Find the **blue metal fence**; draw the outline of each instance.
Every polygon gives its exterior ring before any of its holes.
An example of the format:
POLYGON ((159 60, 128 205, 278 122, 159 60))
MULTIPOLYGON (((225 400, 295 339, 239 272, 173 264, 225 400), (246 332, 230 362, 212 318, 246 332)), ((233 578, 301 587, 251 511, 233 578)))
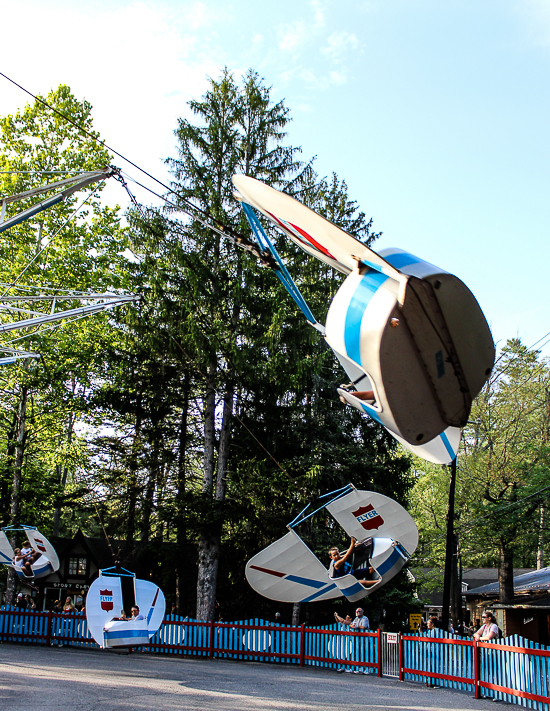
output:
POLYGON ((477 698, 484 697, 516 704, 539 711, 550 711, 550 649, 516 635, 501 639, 477 643, 472 640, 457 638, 443 631, 433 630, 429 638, 409 635, 402 635, 402 679, 420 681, 440 686, 473 692, 477 698))
MULTIPOLYGON (((235 622, 202 622, 169 614, 148 646, 139 649, 150 652, 313 666, 383 675, 381 656, 381 633, 351 632, 336 625, 315 628, 286 626, 257 619, 235 622)), ((469 639, 461 639, 435 629, 430 637, 415 635, 398 635, 399 679, 426 683, 471 692, 478 698, 483 696, 541 711, 550 711, 550 649, 516 636, 490 642, 477 643, 469 639)), ((88 630, 84 614, 22 611, 5 606, 0 608, 0 640, 22 643, 97 647, 88 630)))

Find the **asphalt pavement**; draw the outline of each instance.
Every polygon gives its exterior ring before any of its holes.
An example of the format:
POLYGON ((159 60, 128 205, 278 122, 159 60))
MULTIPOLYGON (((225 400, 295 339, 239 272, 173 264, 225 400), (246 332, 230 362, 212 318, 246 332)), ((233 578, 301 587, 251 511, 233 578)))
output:
POLYGON ((408 711, 494 709, 496 705, 486 700, 475 700, 467 693, 444 689, 428 689, 422 685, 368 675, 338 674, 333 670, 217 659, 211 660, 139 653, 125 654, 114 651, 0 644, 0 709, 8 711, 172 711, 315 711, 367 709, 373 711, 387 709, 408 711))

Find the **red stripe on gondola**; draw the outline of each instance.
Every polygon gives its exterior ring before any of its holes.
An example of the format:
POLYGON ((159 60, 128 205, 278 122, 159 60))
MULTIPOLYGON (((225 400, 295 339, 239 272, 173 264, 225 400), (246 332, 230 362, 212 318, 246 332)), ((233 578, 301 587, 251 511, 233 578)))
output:
POLYGON ((335 261, 337 261, 335 257, 322 245, 301 228, 294 224, 289 222, 287 223, 282 222, 282 221, 270 212, 266 211, 282 228, 288 231, 287 224, 291 226, 306 240, 319 251, 335 261))
POLYGON ((259 571, 273 575, 279 577, 285 577, 286 574, 261 567, 255 566, 256 565, 251 565, 250 567, 259 571))

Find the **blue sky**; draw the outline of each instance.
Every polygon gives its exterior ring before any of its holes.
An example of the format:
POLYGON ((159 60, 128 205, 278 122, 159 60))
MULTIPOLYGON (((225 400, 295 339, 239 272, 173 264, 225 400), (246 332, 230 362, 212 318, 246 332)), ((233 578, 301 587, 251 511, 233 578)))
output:
MULTIPOLYGON (((291 110, 290 143, 302 146, 305 159, 316 154, 319 174, 335 172, 348 183, 350 194, 384 234, 377 247, 396 246, 406 249, 460 276, 477 296, 498 342, 518 334, 529 347, 550 330, 547 302, 550 90, 550 3, 545 0, 358 0, 262 3, 239 1, 168 2, 95 1, 86 5, 63 0, 31 1, 3 6, 4 37, 0 50, 1 70, 36 94, 66 82, 78 97, 86 97, 94 106, 95 125, 109 144, 160 178, 167 179, 162 159, 174 153, 173 131, 178 116, 188 116, 186 101, 205 92, 207 76, 216 76, 225 64, 239 77, 251 66, 265 78, 275 100, 283 99, 291 110)), ((27 101, 24 94, 0 79, 0 114, 13 112, 27 101)), ((124 196, 115 190, 108 196, 123 203, 124 196)))

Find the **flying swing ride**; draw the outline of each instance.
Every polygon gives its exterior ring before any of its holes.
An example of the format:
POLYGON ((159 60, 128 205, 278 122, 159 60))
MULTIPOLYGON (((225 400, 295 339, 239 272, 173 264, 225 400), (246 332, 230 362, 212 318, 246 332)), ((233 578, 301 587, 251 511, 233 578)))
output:
POLYGON ((14 526, 3 527, 0 531, 0 562, 12 568, 19 578, 29 583, 59 570, 59 559, 54 548, 44 535, 40 533, 36 527, 26 525, 14 526), (21 548, 12 546, 9 539, 19 532, 23 532, 25 539, 21 548))
POLYGON ((308 505, 288 526, 288 533, 251 558, 246 565, 246 578, 253 589, 264 596, 282 602, 308 602, 326 600, 343 596, 354 602, 377 591, 400 571, 414 553, 418 543, 418 532, 415 522, 405 509, 391 499, 378 493, 356 489, 351 483, 344 488, 324 495, 325 503, 310 513, 308 505), (295 529, 306 520, 323 509, 327 510, 335 520, 356 543, 345 570, 336 571, 334 564, 328 569, 298 535, 295 529))
POLYGON ((162 624, 166 607, 165 597, 161 589, 154 583, 136 578, 135 574, 123 568, 117 566, 101 570, 99 576, 91 585, 86 598, 86 618, 90 634, 102 648, 111 648, 148 645, 162 624), (127 617, 126 612, 132 610, 132 617, 127 617))
POLYGON ((269 257, 275 272, 312 326, 322 334, 352 382, 338 389, 340 399, 383 425, 403 446, 424 459, 439 464, 448 464, 456 457, 462 430, 467 422, 473 400, 485 383, 494 365, 495 348, 488 324, 474 296, 457 277, 403 250, 386 248, 379 254, 296 200, 250 177, 234 174, 235 197, 241 204, 260 248, 269 257), (325 327, 317 322, 292 279, 252 208, 262 213, 272 224, 306 252, 347 276, 330 304, 325 327))

